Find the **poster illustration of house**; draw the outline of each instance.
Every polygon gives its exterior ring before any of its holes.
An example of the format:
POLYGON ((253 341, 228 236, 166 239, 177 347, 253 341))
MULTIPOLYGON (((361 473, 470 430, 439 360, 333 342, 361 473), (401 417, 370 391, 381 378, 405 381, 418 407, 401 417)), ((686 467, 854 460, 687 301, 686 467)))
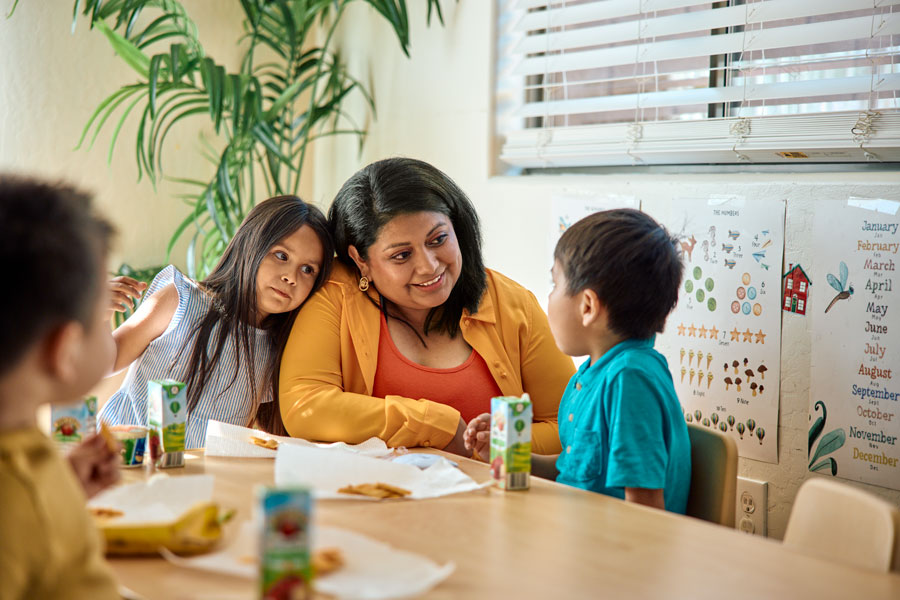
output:
POLYGON ((801 266, 791 264, 786 272, 782 277, 784 281, 783 288, 783 303, 782 307, 784 311, 805 315, 809 299, 811 281, 801 266))
POLYGON ((717 430, 734 438, 741 456, 773 463, 777 463, 782 297, 782 269, 785 204, 783 200, 766 198, 747 201, 740 197, 713 197, 642 200, 642 209, 656 219, 678 238, 685 266, 678 304, 668 318, 664 332, 656 336, 656 347, 667 360, 686 421, 717 430))

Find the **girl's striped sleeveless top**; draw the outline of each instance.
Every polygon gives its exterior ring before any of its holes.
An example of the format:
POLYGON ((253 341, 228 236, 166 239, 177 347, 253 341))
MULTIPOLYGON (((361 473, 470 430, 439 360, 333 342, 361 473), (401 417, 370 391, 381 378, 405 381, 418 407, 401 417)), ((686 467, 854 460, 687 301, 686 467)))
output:
MULTIPOLYGON (((102 408, 99 418, 110 425, 123 424, 147 425, 147 381, 166 378, 187 382, 188 363, 192 349, 191 345, 179 354, 185 341, 193 337, 195 328, 211 307, 212 299, 173 266, 169 266, 158 274, 145 294, 145 298, 174 282, 179 297, 178 306, 169 325, 162 335, 151 342, 141 357, 131 364, 122 386, 102 408), (176 356, 180 361, 173 365, 176 356)), ((185 448, 203 448, 208 420, 212 419, 246 427, 254 415, 253 399, 245 365, 237 365, 238 352, 234 339, 229 338, 224 345, 216 370, 207 382, 198 404, 188 417, 186 431, 185 448), (236 366, 237 375, 232 382, 236 366)), ((263 402, 272 402, 271 382, 265 380, 264 367, 277 358, 270 346, 266 331, 255 328, 256 389, 264 393, 263 402)), ((210 336, 210 347, 215 342, 218 323, 210 336)))

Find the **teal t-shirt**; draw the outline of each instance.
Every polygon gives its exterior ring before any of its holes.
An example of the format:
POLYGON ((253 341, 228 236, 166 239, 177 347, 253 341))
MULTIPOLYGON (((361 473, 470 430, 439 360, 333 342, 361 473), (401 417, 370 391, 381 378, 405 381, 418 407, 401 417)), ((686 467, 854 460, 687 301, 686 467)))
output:
POLYGON ((557 464, 558 482, 624 499, 624 488, 664 489, 665 510, 683 514, 686 509, 691 473, 690 444, 686 425, 665 358, 653 348, 655 337, 645 340, 629 339, 614 346, 592 365, 587 360, 569 381, 559 407, 559 431, 562 448, 557 464))

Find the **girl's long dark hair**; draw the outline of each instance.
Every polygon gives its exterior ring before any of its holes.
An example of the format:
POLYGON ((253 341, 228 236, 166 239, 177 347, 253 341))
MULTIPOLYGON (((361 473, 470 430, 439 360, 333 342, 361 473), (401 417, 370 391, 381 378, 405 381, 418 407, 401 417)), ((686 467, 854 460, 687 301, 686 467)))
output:
POLYGON ((292 312, 268 315, 262 322, 257 323, 256 285, 259 266, 274 244, 305 225, 312 228, 323 246, 323 261, 310 295, 320 288, 329 275, 334 253, 334 247, 323 212, 295 196, 279 196, 264 201, 252 209, 236 232, 216 266, 207 278, 199 283, 200 288, 212 296, 212 306, 196 327, 191 337, 187 339, 175 359, 176 363, 187 348, 191 347, 188 369, 188 414, 192 412, 198 404, 203 390, 219 363, 227 338, 233 338, 237 354, 229 386, 234 383, 243 363, 250 384, 256 423, 267 432, 279 435, 286 435, 278 403, 278 379, 281 357, 299 307, 292 312), (267 385, 256 389, 255 326, 267 331, 270 347, 277 358, 264 367, 267 385), (272 402, 261 403, 268 385, 272 391, 272 402))
MULTIPOLYGON (((476 312, 487 284, 482 252, 480 225, 475 209, 466 195, 448 176, 430 164, 410 158, 390 158, 373 163, 363 168, 346 181, 338 193, 329 211, 329 223, 334 240, 338 260, 356 271, 356 265, 349 256, 348 247, 353 244, 364 260, 368 260, 368 251, 385 224, 398 215, 422 212, 438 212, 449 217, 454 229, 462 257, 461 273, 449 297, 442 306, 432 308, 426 318, 424 329, 425 336, 432 329, 445 332, 452 337, 458 333, 463 310, 476 312)), ((380 308, 387 317, 388 305, 380 295, 380 308)))

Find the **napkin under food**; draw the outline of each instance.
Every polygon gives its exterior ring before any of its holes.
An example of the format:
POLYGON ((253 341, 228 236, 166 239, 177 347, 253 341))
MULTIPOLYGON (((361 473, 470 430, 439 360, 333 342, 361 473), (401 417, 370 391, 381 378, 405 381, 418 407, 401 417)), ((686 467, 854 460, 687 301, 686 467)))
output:
MULTIPOLYGON (((317 591, 347 600, 378 600, 419 596, 445 580, 456 568, 452 562, 441 566, 422 555, 398 549, 369 537, 344 529, 320 526, 313 529, 313 549, 336 548, 340 550, 345 562, 338 570, 317 579, 315 585, 317 591)), ((234 542, 217 552, 197 557, 185 558, 163 551, 165 558, 176 565, 251 579, 258 577, 258 533, 252 522, 246 521, 234 542)))
POLYGON ((274 458, 276 454, 275 450, 262 447, 253 443, 251 438, 272 439, 278 441, 279 445, 286 444, 345 451, 373 457, 383 457, 392 454, 393 450, 387 447, 384 441, 376 437, 371 438, 360 444, 353 445, 342 442, 330 443, 314 443, 302 439, 283 436, 278 436, 257 430, 217 421, 209 420, 207 428, 205 447, 205 456, 274 458))
POLYGON ((212 501, 214 479, 213 475, 189 475, 173 477, 163 474, 157 474, 146 481, 127 484, 111 488, 97 495, 88 502, 88 507, 112 509, 122 512, 122 516, 115 519, 115 525, 173 522, 198 503, 212 501))
POLYGON ((412 493, 405 498, 416 499, 431 498, 476 490, 493 485, 492 479, 479 484, 444 458, 424 470, 417 467, 344 452, 333 452, 317 448, 292 445, 279 446, 275 463, 275 481, 278 486, 301 485, 310 487, 317 499, 373 500, 365 496, 338 493, 338 488, 366 483, 383 483, 404 488, 412 493))

